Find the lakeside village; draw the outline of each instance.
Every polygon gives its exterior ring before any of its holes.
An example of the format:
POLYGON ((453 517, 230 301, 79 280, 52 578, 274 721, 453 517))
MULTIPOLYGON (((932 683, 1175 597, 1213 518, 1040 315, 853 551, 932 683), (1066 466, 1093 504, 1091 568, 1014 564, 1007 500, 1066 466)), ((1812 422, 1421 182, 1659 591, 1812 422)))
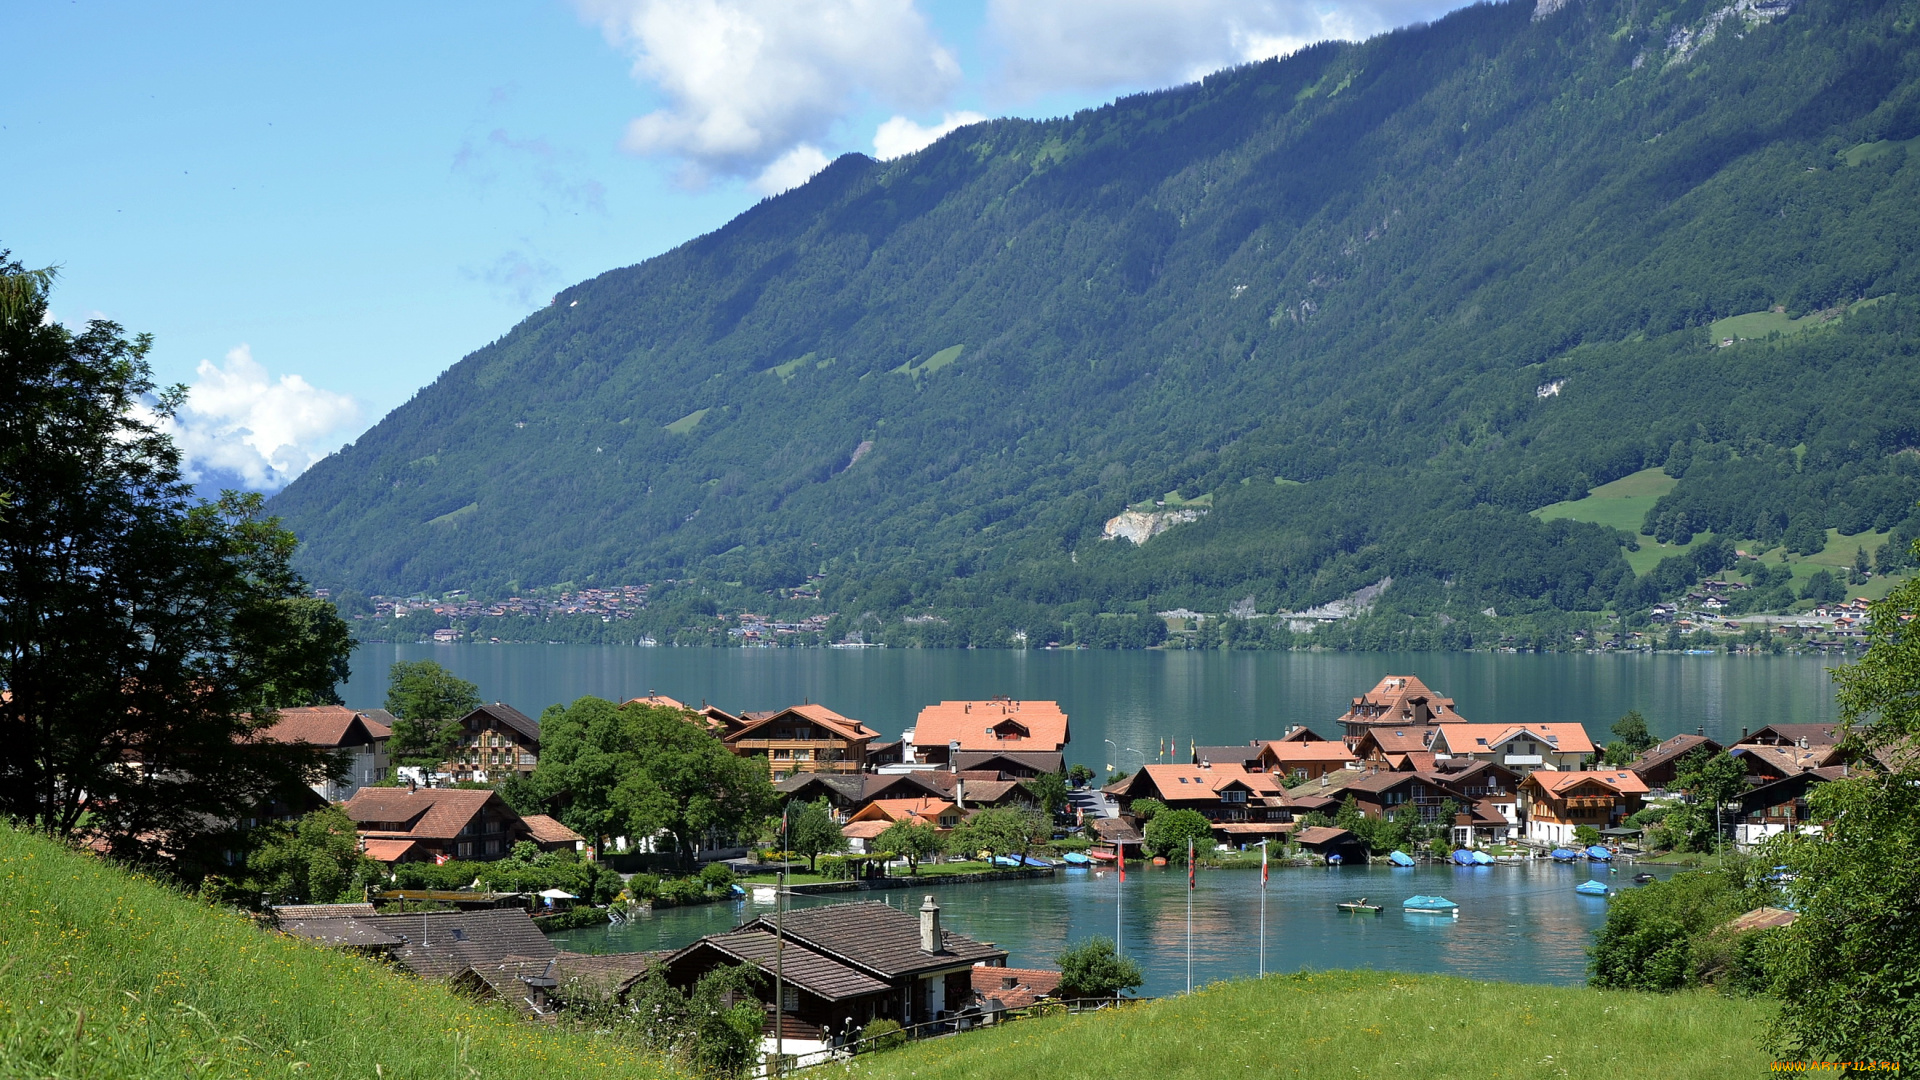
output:
MULTIPOLYGON (((400 597, 316 589, 315 596, 334 601, 365 641, 441 643, 614 643, 762 648, 793 647, 874 648, 974 643, 971 637, 955 638, 946 619, 934 614, 905 615, 896 623, 846 619, 837 611, 805 613, 803 608, 820 603, 822 578, 817 575, 802 586, 777 590, 778 615, 748 610, 728 611, 711 602, 667 613, 655 612, 653 584, 572 589, 494 600, 476 599, 465 590, 400 597)), ((1850 652, 1865 647, 1866 596, 1807 597, 1780 613, 1747 611, 1739 601, 1752 586, 1742 581, 1709 579, 1627 621, 1610 616, 1568 623, 1564 634, 1551 640, 1500 632, 1506 621, 1492 609, 1481 613, 1488 627, 1471 635, 1496 651, 1666 652, 1751 654, 1793 652, 1850 652)), ((1315 634, 1372 614, 1375 599, 1392 584, 1390 577, 1338 601, 1303 611, 1263 613, 1252 610, 1251 599, 1226 612, 1209 614, 1182 608, 1156 612, 1152 620, 1165 631, 1119 637, 1057 629, 1042 639, 1014 630, 1004 644, 1014 648, 1144 647, 1165 649, 1269 647, 1260 630, 1269 623, 1285 629, 1290 647, 1314 647, 1315 634)), ((692 583, 666 581, 668 588, 692 583)))
MULTIPOLYGON (((770 838, 708 833, 697 847, 698 875, 665 882, 651 873, 676 861, 663 838, 585 837, 549 814, 516 812, 503 792, 540 770, 542 725, 505 703, 483 705, 460 719, 450 757, 435 769, 389 767, 390 714, 335 706, 284 709, 271 737, 331 747, 352 764, 343 777, 314 786, 314 801, 350 818, 360 852, 385 872, 349 902, 279 904, 266 917, 281 931, 315 943, 384 957, 402 970, 548 1020, 570 1009, 632 1008, 649 985, 690 993, 716 972, 757 975, 726 984, 763 1002, 763 1053, 806 1065, 911 1037, 953 1033, 1090 996, 1114 1002, 1129 986, 1125 978, 1082 987, 1058 969, 1014 965, 1008 952, 945 925, 931 893, 912 912, 869 900, 779 911, 779 895, 930 886, 934 882, 1094 872, 1124 859, 1182 860, 1190 849, 1212 864, 1273 860, 1295 865, 1431 860, 1485 863, 1543 858, 1604 860, 1684 847, 1686 818, 1741 849, 1803 825, 1809 788, 1844 776, 1831 724, 1771 725, 1725 747, 1698 732, 1653 742, 1635 714, 1614 727, 1621 740, 1597 747, 1580 723, 1476 724, 1416 676, 1390 675, 1352 701, 1327 738, 1302 725, 1243 746, 1199 746, 1097 785, 1090 769, 1065 766, 1070 720, 1055 702, 994 699, 929 704, 898 740, 818 703, 738 715, 652 693, 626 702, 692 730, 766 772, 787 824, 770 838), (735 899, 756 891, 777 910, 669 952, 586 955, 556 949, 542 929, 622 921, 646 904, 735 899), (575 888, 543 887, 542 870, 571 872, 575 888)), ((1406 904, 1457 914, 1443 897, 1408 897, 1406 904)))

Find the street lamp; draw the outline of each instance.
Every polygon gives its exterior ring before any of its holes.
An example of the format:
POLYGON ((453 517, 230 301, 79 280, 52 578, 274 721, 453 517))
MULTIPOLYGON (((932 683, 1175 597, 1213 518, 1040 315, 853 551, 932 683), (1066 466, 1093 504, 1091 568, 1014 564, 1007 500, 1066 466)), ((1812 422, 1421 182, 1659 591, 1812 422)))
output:
POLYGON ((1102 739, 1106 744, 1112 748, 1106 768, 1109 775, 1116 770, 1113 761, 1118 758, 1119 750, 1117 743, 1110 739, 1102 739))
POLYGON ((1147 763, 1147 757, 1144 752, 1134 748, 1125 748, 1126 752, 1137 754, 1141 757, 1142 763, 1143 769, 1147 763))

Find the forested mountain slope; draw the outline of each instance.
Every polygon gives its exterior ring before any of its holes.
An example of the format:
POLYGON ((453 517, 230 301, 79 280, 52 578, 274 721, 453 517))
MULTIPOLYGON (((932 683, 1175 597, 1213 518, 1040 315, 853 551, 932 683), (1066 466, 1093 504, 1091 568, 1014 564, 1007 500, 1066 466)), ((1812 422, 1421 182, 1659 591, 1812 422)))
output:
POLYGON ((982 645, 1028 623, 1096 611, 1219 610, 1248 596, 1260 611, 1305 608, 1391 575, 1390 599, 1403 612, 1632 608, 1675 586, 1683 566, 1635 578, 1616 529, 1528 514, 1651 466, 1681 478, 1648 514, 1646 531, 1679 543, 1709 530, 1765 545, 1900 528, 1920 496, 1920 253, 1920 2, 1542 2, 1480 5, 1357 45, 1329 44, 1050 122, 982 122, 893 163, 846 155, 810 182, 663 256, 583 282, 472 356, 275 498, 318 582, 389 592, 693 579, 772 591, 825 572, 823 610, 978 618, 982 645), (1109 517, 1175 490, 1213 508, 1141 545, 1100 538, 1109 517))

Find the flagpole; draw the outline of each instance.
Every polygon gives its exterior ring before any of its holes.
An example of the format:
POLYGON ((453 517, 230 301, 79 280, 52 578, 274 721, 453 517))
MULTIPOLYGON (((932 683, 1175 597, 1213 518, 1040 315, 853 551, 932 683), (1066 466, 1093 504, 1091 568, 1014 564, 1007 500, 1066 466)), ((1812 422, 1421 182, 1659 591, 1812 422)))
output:
POLYGON ((1265 938, 1265 916, 1268 875, 1268 840, 1264 840, 1259 843, 1262 848, 1262 858, 1259 912, 1259 975, 1264 978, 1265 938))
POLYGON ((1194 992, 1194 838, 1188 835, 1187 842, 1187 994, 1194 992))

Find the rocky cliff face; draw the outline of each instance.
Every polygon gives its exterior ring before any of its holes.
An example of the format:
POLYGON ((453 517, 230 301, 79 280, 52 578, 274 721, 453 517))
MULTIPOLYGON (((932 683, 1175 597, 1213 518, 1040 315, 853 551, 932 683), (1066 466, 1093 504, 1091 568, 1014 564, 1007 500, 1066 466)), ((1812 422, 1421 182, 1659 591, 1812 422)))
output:
POLYGON ((1126 539, 1138 545, 1177 525, 1196 521, 1207 512, 1204 507, 1184 508, 1151 512, 1128 510, 1107 521, 1103 528, 1103 539, 1126 539))

